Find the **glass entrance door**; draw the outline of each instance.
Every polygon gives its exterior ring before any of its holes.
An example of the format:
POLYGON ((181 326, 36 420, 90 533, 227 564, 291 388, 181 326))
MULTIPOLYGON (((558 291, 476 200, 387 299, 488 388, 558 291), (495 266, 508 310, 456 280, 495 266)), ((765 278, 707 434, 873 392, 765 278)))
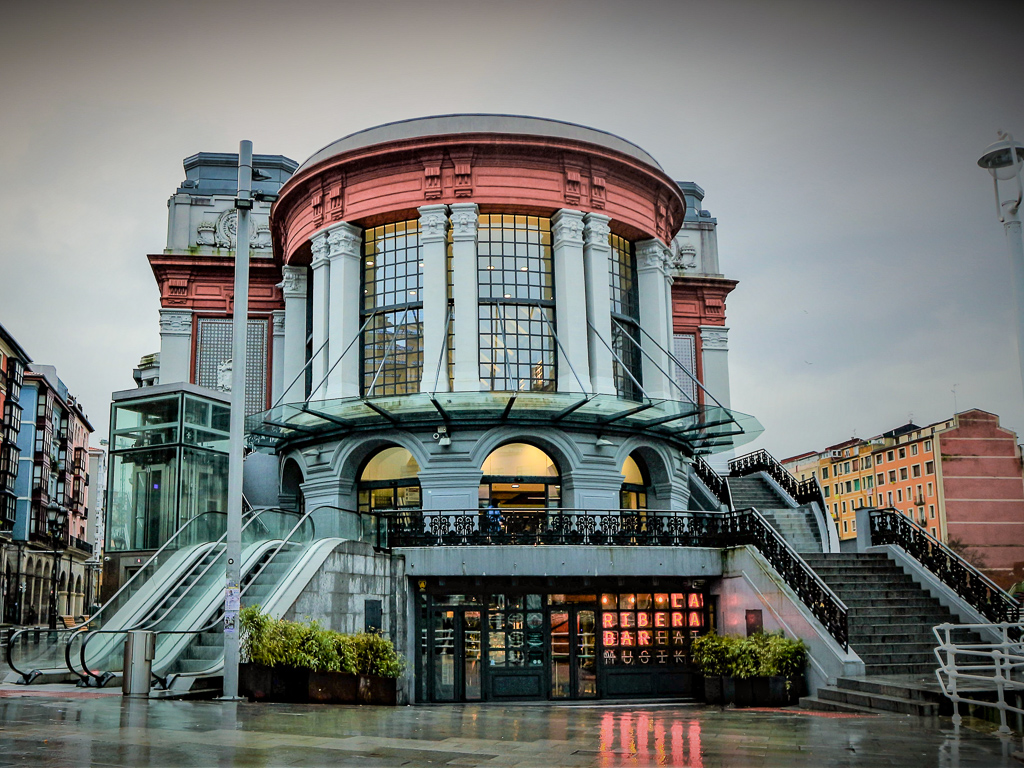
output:
POLYGON ((596 653, 596 618, 594 609, 568 606, 550 611, 550 658, 551 699, 564 699, 595 698, 597 694, 596 653))
POLYGON ((482 615, 480 609, 449 608, 433 611, 430 639, 431 700, 437 702, 478 701, 482 699, 482 615))

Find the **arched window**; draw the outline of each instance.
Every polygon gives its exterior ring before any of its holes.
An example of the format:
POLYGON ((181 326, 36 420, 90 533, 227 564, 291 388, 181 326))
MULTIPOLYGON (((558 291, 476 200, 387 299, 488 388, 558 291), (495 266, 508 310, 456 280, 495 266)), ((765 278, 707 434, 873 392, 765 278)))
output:
POLYGON ((412 454, 405 448, 394 446, 382 450, 373 455, 363 468, 358 481, 358 502, 360 511, 367 511, 397 509, 419 509, 421 505, 420 485, 418 479, 419 466, 412 454))
POLYGON ((647 510, 647 496, 648 476, 642 464, 642 460, 630 455, 625 460, 621 470, 624 480, 620 494, 620 505, 622 509, 647 510))
POLYGON ((304 498, 301 486, 303 479, 302 473, 296 461, 289 459, 285 462, 282 472, 280 502, 281 506, 301 513, 305 512, 304 503, 304 498))
POLYGON ((489 455, 482 465, 483 475, 479 491, 480 508, 496 507, 533 508, 557 508, 560 504, 560 471, 554 461, 541 449, 527 443, 509 443, 498 448, 489 455))

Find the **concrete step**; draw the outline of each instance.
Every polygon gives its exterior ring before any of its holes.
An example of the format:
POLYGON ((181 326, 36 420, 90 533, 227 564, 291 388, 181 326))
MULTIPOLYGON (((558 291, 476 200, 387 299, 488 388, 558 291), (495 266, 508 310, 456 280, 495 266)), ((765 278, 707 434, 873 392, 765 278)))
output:
POLYGON ((938 662, 934 661, 930 663, 920 662, 905 662, 897 664, 865 664, 865 675, 933 675, 938 666, 938 662))
POLYGON ((916 701, 923 701, 937 704, 944 700, 944 696, 939 693, 895 683, 882 678, 858 677, 841 677, 836 680, 835 687, 844 690, 908 699, 916 701))
POLYGON ((879 711, 920 716, 938 716, 940 707, 937 703, 884 694, 850 690, 827 686, 818 689, 817 698, 821 700, 834 701, 844 705, 851 705, 879 711))
POLYGON ((846 713, 851 713, 876 716, 882 713, 867 707, 859 706, 828 700, 821 699, 817 697, 809 696, 799 698, 799 705, 801 708, 813 711, 822 711, 846 713))

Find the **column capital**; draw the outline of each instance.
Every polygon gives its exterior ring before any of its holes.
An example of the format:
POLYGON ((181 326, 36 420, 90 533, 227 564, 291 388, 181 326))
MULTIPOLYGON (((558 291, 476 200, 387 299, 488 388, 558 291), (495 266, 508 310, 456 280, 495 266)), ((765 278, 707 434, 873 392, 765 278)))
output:
POLYGON ((159 309, 159 327, 161 336, 191 336, 193 318, 191 310, 169 309, 159 309))
POLYGON ((563 245, 583 246, 584 216, 581 211, 570 209, 560 209, 551 217, 552 241, 553 247, 557 248, 563 245))
POLYGON ((670 251, 659 239, 651 239, 650 240, 640 241, 635 244, 638 271, 658 270, 666 274, 670 259, 670 251))
POLYGON ((585 225, 584 236, 586 246, 593 248, 602 248, 610 250, 609 236, 611 232, 609 225, 611 218, 605 215, 590 212, 584 215, 583 219, 585 225))
POLYGON ((282 290, 283 296, 286 300, 292 298, 305 298, 307 294, 307 276, 305 267, 294 266, 285 264, 282 268, 282 282, 278 285, 282 290))
POLYGON ((311 265, 314 270, 318 269, 329 264, 328 253, 327 235, 326 232, 319 232, 311 238, 311 250, 312 256, 311 265))
POLYGON ((419 222, 419 235, 421 243, 443 241, 446 237, 448 225, 448 206, 441 204, 421 206, 417 209, 420 215, 419 222))
POLYGON ((729 328, 722 326, 699 326, 702 346, 702 350, 728 350, 728 334, 729 328))
POLYGON ((272 335, 275 337, 284 336, 285 332, 285 322, 286 314, 284 310, 274 310, 272 313, 272 335))
POLYGON ((475 240, 477 234, 479 209, 476 203, 457 203, 451 205, 451 221, 453 240, 475 240))
POLYGON ((328 250, 327 257, 332 261, 340 257, 345 256, 357 259, 360 255, 360 248, 362 244, 362 229, 347 222, 338 222, 325 229, 328 250))

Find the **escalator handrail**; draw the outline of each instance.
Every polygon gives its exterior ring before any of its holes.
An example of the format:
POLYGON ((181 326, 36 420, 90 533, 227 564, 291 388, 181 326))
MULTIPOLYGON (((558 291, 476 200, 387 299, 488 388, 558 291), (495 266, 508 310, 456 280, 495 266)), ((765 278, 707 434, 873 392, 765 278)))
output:
MULTIPOLYGON (((106 673, 95 673, 91 670, 86 662, 85 653, 88 642, 97 634, 117 634, 139 629, 144 629, 164 619, 167 615, 190 592, 186 590, 163 613, 158 619, 147 617, 134 626, 111 630, 105 630, 99 629, 89 632, 83 640, 79 655, 84 673, 74 668, 71 659, 71 646, 75 638, 74 633, 67 641, 65 651, 65 661, 69 670, 87 683, 90 676, 100 680, 106 673)), ((283 512, 295 515, 300 514, 292 510, 275 507, 267 507, 250 510, 243 522, 243 532, 265 512, 283 512)), ((198 583, 220 559, 219 555, 207 565, 192 584, 198 583)), ((227 532, 213 543, 211 549, 215 549, 226 540, 227 532)), ((198 561, 183 578, 190 576, 198 567, 198 561)))
MULTIPOLYGON (((67 641, 65 651, 65 661, 68 669, 88 684, 88 678, 92 676, 100 679, 103 675, 94 675, 89 669, 85 661, 85 647, 89 639, 98 634, 115 634, 151 626, 164 618, 180 601, 188 592, 188 589, 170 605, 158 619, 145 618, 133 626, 125 627, 114 630, 95 630, 89 633, 83 641, 80 656, 85 674, 75 669, 71 661, 71 646, 76 636, 72 635, 67 641)), ((291 510, 267 507, 256 510, 249 510, 243 519, 243 531, 251 525, 265 512, 283 512, 291 514, 298 514, 291 510)), ((196 584, 217 562, 220 557, 216 557, 203 570, 196 579, 196 584)), ((211 550, 218 548, 226 540, 227 532, 218 539, 212 543, 211 550)), ((193 574, 199 566, 200 558, 182 578, 186 578, 193 574)))
MULTIPOLYGON (((208 515, 223 515, 227 513, 216 511, 209 511, 200 514, 188 521, 182 526, 127 580, 95 614, 91 615, 89 621, 63 629, 45 630, 56 632, 70 632, 69 642, 79 632, 88 629, 104 611, 111 604, 141 575, 156 558, 160 557, 171 544, 192 525, 208 515)), ((40 631, 38 627, 26 627, 17 631, 9 638, 6 651, 6 659, 8 666, 26 681, 33 671, 23 671, 13 664, 12 654, 16 639, 25 632, 40 631)))

